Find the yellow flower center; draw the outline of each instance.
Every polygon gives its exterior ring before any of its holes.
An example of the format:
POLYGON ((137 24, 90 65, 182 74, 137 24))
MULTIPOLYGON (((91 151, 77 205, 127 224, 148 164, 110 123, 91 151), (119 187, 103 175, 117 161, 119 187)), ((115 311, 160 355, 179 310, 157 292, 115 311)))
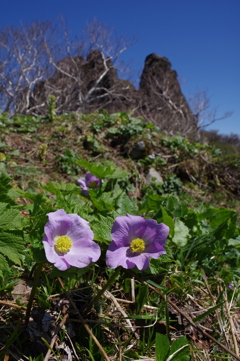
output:
POLYGON ((56 238, 55 248, 56 250, 61 253, 65 253, 68 252, 71 247, 72 247, 72 243, 71 239, 67 236, 60 236, 56 238))
POLYGON ((97 188, 97 181, 93 181, 89 183, 89 187, 94 189, 97 188))
POLYGON ((139 238, 137 238, 133 240, 130 244, 130 250, 133 252, 141 252, 145 250, 145 246, 146 246, 145 242, 141 239, 139 238))

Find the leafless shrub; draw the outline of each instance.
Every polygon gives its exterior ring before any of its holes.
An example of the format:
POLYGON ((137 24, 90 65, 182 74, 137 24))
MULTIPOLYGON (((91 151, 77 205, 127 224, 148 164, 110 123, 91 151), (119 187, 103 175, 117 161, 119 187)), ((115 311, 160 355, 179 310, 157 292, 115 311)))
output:
POLYGON ((87 25, 83 37, 72 40, 63 21, 56 23, 51 21, 35 22, 29 25, 23 25, 17 28, 7 27, 0 31, 0 107, 2 112, 16 113, 41 114, 45 112, 49 95, 53 94, 56 96, 57 112, 70 112, 75 102, 74 109, 82 112, 94 97, 106 97, 110 94, 117 94, 114 88, 104 88, 102 81, 114 68, 119 57, 133 42, 112 33, 109 28, 95 20, 87 25), (86 60, 85 67, 90 66, 94 49, 98 50, 99 66, 91 82, 86 83, 88 79, 84 78, 83 70, 86 70, 82 66, 87 54, 90 53, 86 60))
POLYGON ((199 139, 200 137, 200 130, 206 129, 208 127, 214 123, 218 121, 223 120, 230 117, 233 113, 229 111, 228 111, 221 115, 218 115, 218 113, 217 108, 211 108, 211 101, 207 91, 205 90, 198 90, 188 101, 191 109, 195 117, 197 125, 198 131, 197 135, 199 139))

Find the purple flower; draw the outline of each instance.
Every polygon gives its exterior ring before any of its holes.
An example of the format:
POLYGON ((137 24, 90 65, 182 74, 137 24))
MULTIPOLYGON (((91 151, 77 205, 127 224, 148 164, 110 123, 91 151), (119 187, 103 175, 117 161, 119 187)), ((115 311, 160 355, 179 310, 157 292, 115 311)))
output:
POLYGON ((150 154, 149 157, 151 159, 155 159, 155 154, 153 153, 154 154, 150 154))
POLYGON ((78 182, 80 186, 82 189, 82 193, 86 196, 88 196, 88 189, 94 189, 99 188, 101 182, 100 179, 93 175, 88 171, 87 173, 86 171, 86 176, 79 179, 78 178, 78 182))
POLYGON ((117 217, 113 226, 111 235, 112 239, 106 254, 106 262, 108 267, 113 268, 120 266, 127 269, 133 268, 135 265, 140 271, 148 267, 150 263, 149 257, 157 259, 160 255, 167 253, 164 249, 167 236, 170 228, 163 223, 158 224, 154 219, 145 219, 139 216, 128 215, 117 217))
POLYGON ((63 271, 67 269, 71 266, 82 268, 88 266, 91 262, 95 262, 99 259, 101 251, 99 245, 92 240, 94 236, 88 222, 76 214, 68 214, 62 209, 47 214, 49 219, 44 228, 45 234, 43 238, 43 243, 47 260, 60 270, 63 271))
POLYGON ((234 288, 234 284, 233 283, 229 283, 228 286, 229 289, 233 289, 234 288))

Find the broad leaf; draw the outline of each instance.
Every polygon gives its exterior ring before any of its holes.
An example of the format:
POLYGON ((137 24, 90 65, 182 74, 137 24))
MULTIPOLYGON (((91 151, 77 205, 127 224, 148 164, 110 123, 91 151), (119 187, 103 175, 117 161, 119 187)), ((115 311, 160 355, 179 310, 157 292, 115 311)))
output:
POLYGON ((136 203, 133 203, 131 199, 125 194, 127 193, 122 193, 119 197, 116 205, 117 207, 116 212, 121 216, 128 214, 135 215, 137 214, 136 209, 136 203))
POLYGON ((111 241, 111 231, 114 221, 114 219, 110 217, 104 217, 100 215, 99 214, 99 219, 96 219, 91 222, 91 227, 94 233, 94 240, 109 244, 111 241))
POLYGON ((90 163, 86 160, 84 159, 80 159, 82 160, 76 160, 76 163, 81 166, 87 169, 90 173, 94 175, 100 179, 108 178, 109 179, 114 179, 123 178, 127 176, 128 176, 128 174, 125 170, 121 170, 121 169, 115 166, 116 165, 112 163, 108 161, 107 161, 102 165, 101 163, 93 162, 95 163, 90 163))
POLYGON ((155 343, 156 357, 156 361, 165 361, 167 356, 169 352, 170 347, 170 343, 168 337, 162 334, 157 332, 156 334, 155 343))
POLYGON ((189 361, 190 359, 190 357, 189 342, 186 337, 187 336, 183 336, 178 339, 174 341, 171 347, 169 356, 167 360, 165 361, 189 361))
POLYGON ((189 229, 188 228, 181 220, 177 219, 175 223, 174 234, 174 238, 173 236, 172 240, 177 246, 182 247, 186 245, 189 233, 189 229))
POLYGON ((21 232, 15 233, 11 232, 11 233, 6 231, 0 230, 0 253, 1 253, 8 257, 8 259, 15 263, 20 265, 21 263, 23 253, 24 249, 23 245, 21 243, 23 240, 23 235, 19 234, 21 232))

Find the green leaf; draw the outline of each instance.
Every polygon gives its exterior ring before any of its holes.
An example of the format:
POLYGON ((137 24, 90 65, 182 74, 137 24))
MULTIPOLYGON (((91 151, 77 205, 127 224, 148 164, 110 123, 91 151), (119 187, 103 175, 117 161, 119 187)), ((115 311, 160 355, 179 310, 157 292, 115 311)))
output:
POLYGON ((140 313, 142 309, 144 304, 146 303, 148 296, 148 286, 146 285, 140 285, 138 288, 138 294, 136 298, 136 311, 138 314, 140 313))
POLYGON ((168 195, 167 204, 167 210, 171 213, 172 217, 181 217, 182 208, 182 204, 180 202, 179 198, 175 195, 170 194, 168 195))
POLYGON ((193 319, 193 322, 197 322, 201 320, 211 313, 215 311, 216 310, 221 307, 221 306, 224 302, 224 301, 220 303, 215 306, 208 309, 207 311, 193 319))
POLYGON ((11 178, 5 174, 1 174, 3 175, 0 175, 0 198, 2 202, 5 202, 14 205, 14 204, 13 200, 9 197, 8 193, 11 188, 12 188, 10 184, 11 178))
POLYGON ((20 154, 20 153, 19 149, 17 149, 13 150, 14 151, 7 153, 10 155, 19 156, 20 154))
POLYGON ((235 214, 236 214, 236 212, 232 210, 224 208, 209 208, 199 216, 200 221, 201 220, 204 219, 208 219, 210 224, 210 227, 215 228, 219 226, 221 224, 226 221, 235 214))
POLYGON ((54 267, 50 275, 51 280, 52 279, 56 279, 58 277, 74 279, 76 280, 79 279, 79 276, 84 274, 88 272, 94 267, 94 263, 90 263, 89 265, 83 268, 79 268, 71 266, 70 268, 64 271, 60 271, 60 270, 54 267))
POLYGON ((0 175, 7 175, 7 173, 6 166, 4 162, 0 162, 0 175))
POLYGON ((9 269, 8 263, 7 262, 5 258, 6 257, 3 257, 0 253, 0 277, 3 277, 3 275, 2 271, 8 271, 9 269))
POLYGON ((141 213, 145 212, 154 211, 158 211, 161 206, 163 202, 163 197, 155 194, 149 194, 146 198, 144 202, 140 205, 139 210, 141 213))
POLYGON ((200 259, 205 255, 210 255, 214 249, 214 244, 216 240, 214 236, 213 232, 209 232, 208 234, 191 239, 191 242, 188 242, 184 247, 183 251, 186 252, 186 258, 184 259, 191 259, 189 258, 196 259, 200 259))
POLYGON ((124 170, 119 169, 121 168, 116 167, 116 165, 108 161, 107 161, 102 165, 101 163, 93 162, 95 163, 90 163, 84 159, 78 160, 76 158, 76 163, 81 166, 87 169, 90 173, 94 175, 100 179, 108 178, 109 179, 114 179, 123 178, 127 176, 128 176, 128 173, 124 170))
POLYGON ((131 279, 129 278, 125 278, 124 280, 124 284, 125 292, 128 293, 131 291, 131 279))
MULTIPOLYGON (((174 235, 174 230, 175 228, 174 223, 172 218, 162 206, 160 206, 161 218, 161 222, 162 222, 168 226, 170 230, 169 231, 169 235, 172 236, 174 235)), ((159 213, 158 211, 157 216, 159 213)))
POLYGON ((167 267, 168 269, 167 263, 171 264, 173 263, 173 259, 168 256, 170 255, 166 254, 162 254, 158 259, 154 259, 152 258, 148 269, 145 271, 150 270, 151 275, 159 275, 160 277, 161 273, 163 273, 167 272, 167 267))
POLYGON ((78 193, 80 192, 80 188, 76 185, 71 183, 61 182, 62 183, 54 182, 50 182, 46 185, 42 185, 42 188, 52 194, 58 194, 59 191, 65 191, 66 193, 70 193, 74 191, 78 192, 78 193))
POLYGON ((129 175, 127 171, 125 170, 123 170, 119 168, 115 168, 114 172, 111 174, 106 175, 105 178, 110 179, 119 179, 127 177, 129 175))
POLYGON ((91 222, 91 227, 94 233, 94 240, 108 244, 112 241, 111 236, 111 231, 114 221, 114 219, 110 217, 104 217, 100 215, 97 217, 100 219, 96 219, 91 222))
POLYGON ((1 213, 0 222, 0 227, 10 229, 16 229, 21 227, 22 219, 23 218, 19 215, 19 211, 14 209, 8 209, 10 210, 6 210, 2 215, 1 213))
POLYGON ((171 347, 169 356, 167 360, 165 361, 189 361, 190 359, 189 341, 187 340, 186 336, 183 336, 178 339, 174 341, 171 347))
POLYGON ((115 204, 114 204, 112 192, 106 192, 96 196, 95 190, 90 190, 89 193, 91 200, 94 206, 100 211, 110 210, 114 210, 115 208, 115 204))
POLYGON ((21 263, 24 248, 22 244, 19 243, 23 241, 23 235, 19 235, 19 232, 13 233, 8 232, 1 230, 0 231, 0 253, 1 253, 8 257, 11 261, 20 265, 21 263))
POLYGON ((0 202, 0 214, 7 208, 8 204, 9 203, 4 203, 0 202))
POLYGON ((45 252, 43 248, 42 249, 33 247, 29 247, 29 249, 28 249, 31 254, 33 258, 36 263, 41 263, 46 262, 46 257, 45 252))
POLYGON ((156 334, 155 343, 156 357, 156 361, 165 361, 167 356, 168 356, 170 348, 170 343, 168 337, 162 334, 157 332, 156 334))
POLYGON ((239 248, 240 244, 240 236, 239 236, 234 239, 232 239, 232 238, 228 240, 228 245, 231 245, 236 247, 239 248))
POLYGON ((134 319, 132 320, 136 319, 151 320, 153 321, 156 320, 156 317, 155 317, 148 315, 139 315, 137 316, 130 316, 122 318, 124 319, 134 319))
POLYGON ((122 193, 119 197, 116 204, 117 208, 116 212, 117 210, 118 215, 122 216, 128 214, 126 213, 133 215, 137 215, 136 208, 136 204, 125 194, 127 193, 122 193))
POLYGON ((181 247, 186 246, 189 233, 189 229, 188 228, 181 220, 177 219, 175 223, 174 236, 172 239, 173 243, 175 243, 177 246, 181 247))
POLYGON ((108 129, 108 135, 114 135, 118 133, 118 128, 112 127, 108 129))

